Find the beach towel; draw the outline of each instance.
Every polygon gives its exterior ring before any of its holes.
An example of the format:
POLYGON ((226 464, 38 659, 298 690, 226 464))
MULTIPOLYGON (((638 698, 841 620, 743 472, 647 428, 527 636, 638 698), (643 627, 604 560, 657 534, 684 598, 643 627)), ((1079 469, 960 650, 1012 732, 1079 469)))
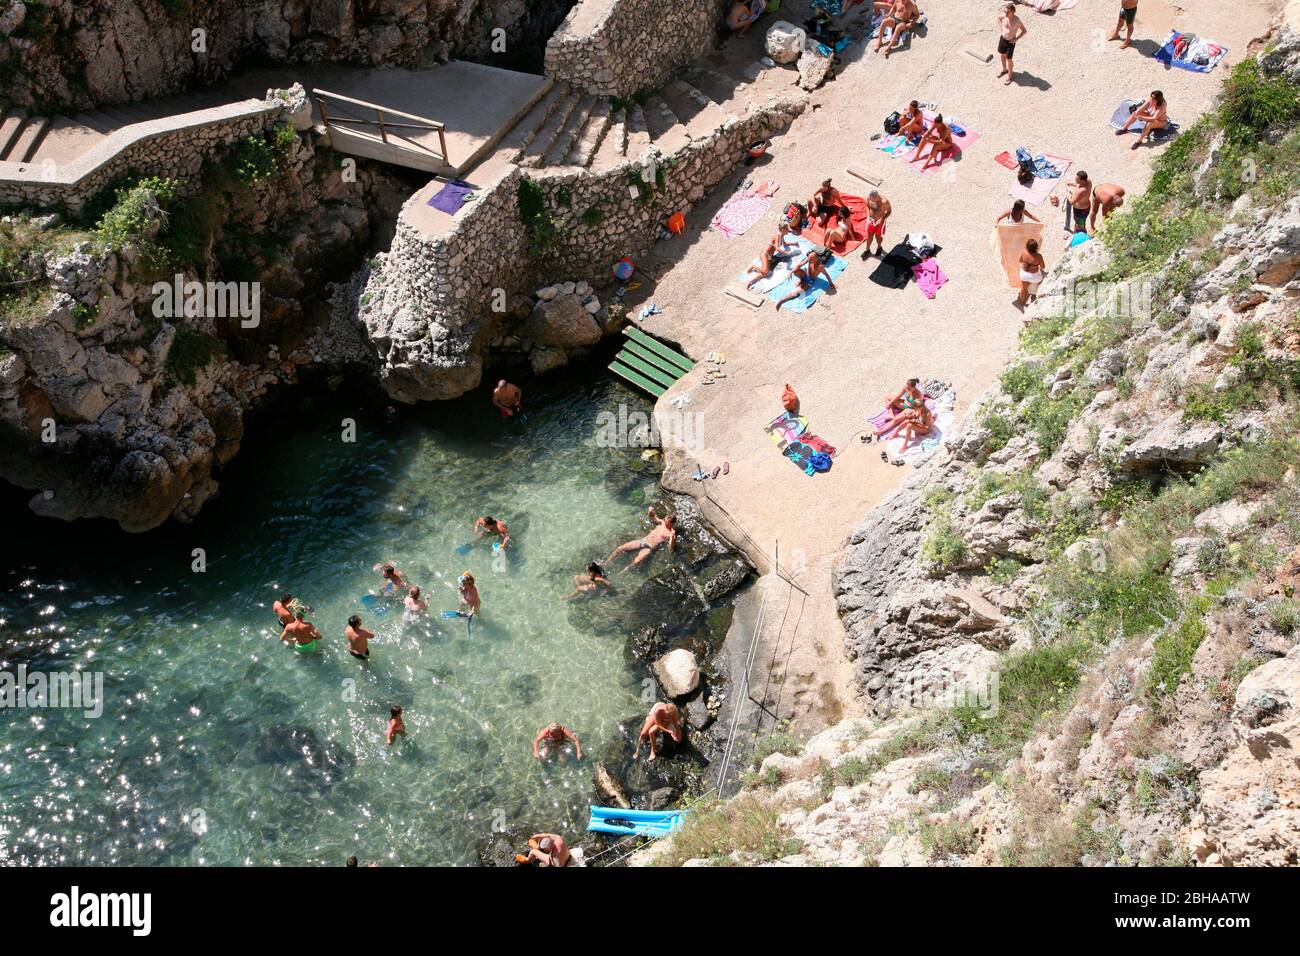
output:
POLYGON ((772 439, 779 443, 791 441, 802 435, 808 426, 808 418, 789 412, 784 412, 766 426, 765 430, 772 439))
POLYGON ((1043 158, 1059 171, 1060 175, 1055 178, 1048 178, 1035 176, 1032 185, 1027 187, 1020 184, 1018 180, 1013 182, 1009 188, 1008 193, 1015 199, 1021 199, 1028 203, 1039 205, 1046 201, 1059 181, 1063 178, 1073 162, 1071 159, 1050 154, 1041 154, 1043 158))
POLYGON ((1019 0, 1024 4, 1040 12, 1050 12, 1070 9, 1077 5, 1080 0, 1019 0))
MULTIPOLYGON (((981 134, 965 127, 958 117, 950 117, 947 122, 952 132, 953 149, 947 152, 939 163, 923 169, 929 158, 928 148, 925 157, 913 161, 908 158, 916 150, 917 140, 907 144, 901 134, 883 137, 874 144, 876 149, 896 158, 901 158, 912 170, 928 175, 932 175, 945 164, 961 156, 964 150, 979 140, 981 134)), ((923 110, 923 117, 927 131, 931 127, 937 114, 930 110, 923 110)))
POLYGON ((769 195, 760 195, 755 192, 746 192, 731 196, 718 211, 709 225, 729 238, 735 238, 742 235, 759 222, 770 206, 772 201, 769 195))
POLYGON ((869 277, 871 281, 886 288, 897 289, 905 288, 913 277, 912 268, 922 260, 905 240, 892 247, 869 277))
MULTIPOLYGON (((852 232, 850 239, 829 245, 830 249, 838 255, 844 255, 858 248, 866 240, 866 228, 869 217, 869 211, 865 197, 840 193, 845 206, 849 207, 852 232)), ((817 244, 825 244, 825 236, 828 230, 834 228, 836 220, 832 219, 825 228, 820 226, 814 221, 804 228, 801 237, 817 244)))
MULTIPOLYGON (((794 299, 787 302, 779 308, 801 314, 805 312, 830 288, 825 276, 819 275, 810 288, 804 290, 794 299)), ((768 298, 778 303, 796 289, 798 280, 792 275, 788 275, 784 281, 767 293, 768 298)), ((833 256, 824 265, 832 280, 838 278, 847 267, 847 261, 841 256, 833 256)))
POLYGON ((466 201, 468 196, 473 193, 473 187, 461 180, 455 180, 448 183, 433 196, 426 204, 451 215, 456 214, 466 201))
POLYGON ((992 248, 998 256, 1009 287, 1013 289, 1019 289, 1019 256, 1024 251, 1026 242, 1030 239, 1040 240, 1044 229, 1043 223, 1026 221, 1017 224, 1004 221, 993 230, 990 237, 992 248))
POLYGON ((938 289, 948 282, 948 277, 944 274, 935 258, 930 257, 912 267, 913 276, 923 294, 929 299, 934 299, 938 289))
POLYGON ((1008 169, 1014 171, 1018 170, 1019 166, 1017 161, 1010 151, 1004 151, 994 157, 994 161, 1008 169))
POLYGON ((908 140, 901 134, 894 134, 885 136, 874 142, 874 148, 892 156, 901 151, 909 151, 914 149, 918 140, 908 140))
POLYGON ((1200 73, 1210 73, 1228 52, 1228 48, 1192 35, 1180 33, 1172 28, 1164 43, 1153 55, 1159 61, 1169 66, 1200 73))
MULTIPOLYGON (((1120 130, 1128 119, 1134 108, 1141 105, 1141 101, 1125 100, 1116 109, 1110 119, 1109 124, 1113 129, 1120 130)), ((1148 140, 1159 142, 1176 135, 1179 129, 1178 124, 1170 120, 1165 128, 1154 132, 1148 140)), ((1128 128, 1128 132, 1139 134, 1145 125, 1140 121, 1136 121, 1128 128)))
MULTIPOLYGON (((819 246, 801 236, 791 238, 789 245, 792 250, 791 257, 775 263, 772 275, 758 281, 752 287, 755 292, 766 295, 789 281, 794 266, 803 260, 807 254, 819 246)), ((753 272, 747 272, 738 277, 739 284, 746 287, 753 277, 753 272)))

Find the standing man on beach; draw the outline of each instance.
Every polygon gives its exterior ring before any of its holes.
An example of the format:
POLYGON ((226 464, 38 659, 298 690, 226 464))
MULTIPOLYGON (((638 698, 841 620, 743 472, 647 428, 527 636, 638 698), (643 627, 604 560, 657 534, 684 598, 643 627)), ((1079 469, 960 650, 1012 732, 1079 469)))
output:
POLYGON ((1098 212, 1102 213, 1103 221, 1111 215, 1115 210, 1123 205, 1126 192, 1123 187, 1112 183, 1104 183, 1095 187, 1093 191, 1093 198, 1090 221, 1090 232, 1095 232, 1098 212))
POLYGON ((1128 48, 1132 43, 1138 0, 1121 0, 1121 7, 1116 25, 1113 34, 1107 39, 1113 41, 1118 39, 1121 28, 1126 28, 1126 37, 1122 43, 1120 49, 1128 48))
POLYGON ((1075 182, 1071 184, 1067 192, 1067 204, 1064 228, 1071 237, 1078 232, 1087 232, 1087 223, 1092 204, 1092 184, 1086 172, 1081 170, 1077 173, 1075 182))
POLYGON ((1014 56, 1016 44, 1027 32, 1026 26, 1017 15, 1015 3, 1006 3, 998 19, 1000 36, 997 48, 1002 68, 998 76, 1006 75, 1004 85, 1009 85, 1013 82, 1014 72, 1014 56))
POLYGON ((866 260, 871 254, 872 238, 876 240, 878 253, 883 253, 883 242, 886 231, 886 221, 892 213, 892 205, 878 190, 872 189, 866 199, 868 211, 868 220, 866 224, 866 237, 865 248, 861 258, 866 260))

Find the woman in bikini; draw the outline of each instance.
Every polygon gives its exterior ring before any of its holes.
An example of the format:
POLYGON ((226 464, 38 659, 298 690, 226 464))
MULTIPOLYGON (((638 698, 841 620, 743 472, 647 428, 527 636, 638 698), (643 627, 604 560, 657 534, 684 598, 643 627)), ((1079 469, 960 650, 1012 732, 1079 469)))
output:
POLYGON ((905 412, 903 416, 904 419, 898 434, 903 437, 904 441, 900 451, 905 451, 910 447, 919 443, 932 431, 934 424, 933 412, 923 402, 919 407, 905 412))
POLYGON ((913 378, 908 380, 906 384, 902 390, 886 402, 886 409, 893 415, 888 421, 875 429, 876 436, 881 436, 892 431, 902 423, 908 415, 920 408, 925 408, 925 396, 919 388, 919 379, 913 378))
POLYGON ((927 160, 923 166, 922 171, 938 164, 955 148, 950 127, 945 122, 942 115, 936 115, 934 123, 921 139, 914 153, 909 159, 909 163, 917 161, 927 145, 931 148, 927 160))
POLYGON ((1116 131, 1116 135, 1124 135, 1135 122, 1141 122, 1143 127, 1136 142, 1131 145, 1130 150, 1136 150, 1154 132, 1168 127, 1167 104, 1161 90, 1152 91, 1148 100, 1132 112, 1121 128, 1116 131))
POLYGON ((995 222, 995 226, 1000 225, 1005 219, 1013 224, 1020 224, 1024 222, 1026 218, 1035 222, 1042 222, 1037 217, 1027 210, 1024 200, 1017 199, 1013 204, 1010 210, 1000 215, 995 222))
POLYGON ((912 100, 900 116, 898 133, 905 137, 906 142, 911 143, 919 142, 925 131, 925 122, 923 112, 917 100, 912 100))
POLYGON ((1031 239, 1027 241, 1025 251, 1019 256, 1020 268, 1020 291, 1016 304, 1022 308, 1029 302, 1036 301, 1037 291, 1045 275, 1045 261, 1039 250, 1038 241, 1031 239))
POLYGON ((851 219, 851 210, 845 206, 841 206, 836 212, 836 225, 826 233, 825 240, 827 246, 843 248, 844 244, 854 238, 851 219))

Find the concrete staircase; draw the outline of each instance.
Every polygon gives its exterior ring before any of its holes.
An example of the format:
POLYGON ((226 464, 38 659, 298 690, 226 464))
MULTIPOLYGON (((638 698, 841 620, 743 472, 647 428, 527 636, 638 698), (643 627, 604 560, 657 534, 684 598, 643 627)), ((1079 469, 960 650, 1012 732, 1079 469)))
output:
POLYGON ((759 94, 755 85, 762 71, 749 68, 743 76, 731 76, 708 65, 697 65, 656 91, 629 103, 585 95, 564 83, 557 83, 515 126, 502 141, 514 163, 527 169, 564 168, 606 169, 642 155, 652 144, 665 153, 676 151, 694 139, 706 137, 730 119, 738 118, 752 108, 759 94))
POLYGON ((45 117, 29 115, 25 110, 17 108, 9 108, 0 113, 0 161, 6 162, 23 163, 32 161, 47 133, 50 125, 50 120, 45 117))

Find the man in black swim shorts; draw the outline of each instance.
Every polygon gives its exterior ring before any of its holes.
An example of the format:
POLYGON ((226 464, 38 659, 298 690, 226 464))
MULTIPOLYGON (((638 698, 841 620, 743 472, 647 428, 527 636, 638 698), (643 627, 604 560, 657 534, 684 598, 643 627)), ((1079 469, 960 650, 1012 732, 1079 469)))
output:
POLYGON ((998 75, 1006 77, 1003 85, 1011 85, 1014 75, 1014 55, 1016 44, 1027 32, 1026 26, 1016 13, 1015 3, 1007 3, 998 18, 999 40, 997 48, 1002 68, 998 75))
POLYGON ((348 619, 348 625, 345 631, 345 636, 348 642, 350 655, 360 660, 367 660, 369 656, 368 642, 375 635, 361 626, 360 616, 354 615, 348 619))
POLYGON ((1118 40, 1121 28, 1126 29, 1126 37, 1121 46, 1121 50, 1131 45, 1134 32, 1134 26, 1138 3, 1138 0, 1121 0, 1121 7, 1115 29, 1108 40, 1118 40))

